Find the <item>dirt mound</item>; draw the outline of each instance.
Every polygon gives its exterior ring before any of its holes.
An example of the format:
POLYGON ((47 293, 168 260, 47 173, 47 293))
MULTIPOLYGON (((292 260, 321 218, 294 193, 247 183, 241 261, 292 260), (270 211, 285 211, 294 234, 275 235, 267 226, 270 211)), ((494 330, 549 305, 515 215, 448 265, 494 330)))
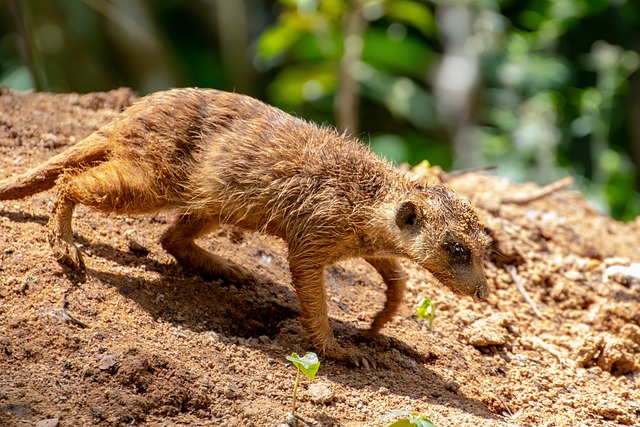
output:
MULTIPOLYGON (((624 225, 596 212, 578 192, 551 190, 541 196, 539 188, 481 174, 445 175, 432 168, 424 179, 441 180, 474 201, 494 241, 494 251, 485 266, 492 293, 486 303, 455 297, 423 270, 407 263, 410 281, 403 309, 373 343, 358 340, 358 330, 366 328, 384 300, 384 287, 373 269, 357 259, 327 269, 330 315, 338 339, 372 353, 379 365, 372 373, 324 360, 316 380, 333 391, 329 403, 314 403, 304 380, 298 411, 312 426, 373 426, 381 415, 393 410, 412 409, 425 413, 437 426, 576 425, 632 425, 640 423, 640 288, 639 221, 624 225), (412 315, 422 297, 430 297, 437 307, 433 330, 412 315)), ((86 255, 88 281, 74 285, 52 258, 43 234, 51 191, 24 200, 0 202, 0 426, 23 426, 46 420, 59 426, 128 425, 277 426, 289 409, 295 371, 284 356, 309 350, 311 346, 298 321, 298 304, 291 287, 284 245, 276 239, 229 229, 201 240, 205 247, 253 270, 260 284, 241 287, 202 280, 183 271, 156 243, 171 217, 170 212, 137 218, 97 213, 79 206, 75 215, 76 236, 86 255)), ((24 171, 95 130, 136 99, 129 90, 89 94, 19 94, 0 89, 0 177, 24 171)))

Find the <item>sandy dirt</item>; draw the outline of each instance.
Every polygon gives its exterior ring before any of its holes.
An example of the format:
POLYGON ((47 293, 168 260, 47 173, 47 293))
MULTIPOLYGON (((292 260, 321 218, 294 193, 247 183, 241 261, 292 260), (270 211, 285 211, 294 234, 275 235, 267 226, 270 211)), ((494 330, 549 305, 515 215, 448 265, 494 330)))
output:
MULTIPOLYGON (((384 301, 384 285, 371 267, 356 259, 326 269, 331 321, 339 341, 368 351, 378 363, 374 371, 323 361, 315 381, 327 396, 312 393, 309 380, 302 380, 297 412, 311 426, 375 426, 380 416, 392 410, 412 409, 423 413, 438 426, 569 426, 640 425, 640 278, 631 263, 639 262, 640 221, 623 224, 599 213, 576 191, 556 191, 540 199, 513 203, 514 196, 532 198, 540 188, 533 184, 517 185, 503 179, 477 174, 449 176, 432 172, 427 179, 442 180, 474 202, 494 241, 494 251, 485 264, 492 294, 485 303, 455 296, 423 270, 406 262, 410 282, 403 309, 372 343, 358 339, 384 301), (413 314, 423 296, 437 305, 433 330, 413 314)), ((295 369, 284 357, 312 349, 298 321, 298 303, 291 286, 283 243, 276 239, 226 228, 201 240, 202 245, 253 270, 260 284, 237 287, 192 276, 163 251, 156 241, 173 217, 170 212, 137 218, 98 213, 79 206, 75 215, 76 240, 82 245, 88 270, 86 283, 74 283, 52 258, 44 233, 52 190, 22 200, 0 202, 0 426, 280 426, 290 408, 295 369)), ((93 132, 136 98, 129 90, 87 94, 18 94, 5 89, 0 90, 0 178, 22 172, 93 132)))

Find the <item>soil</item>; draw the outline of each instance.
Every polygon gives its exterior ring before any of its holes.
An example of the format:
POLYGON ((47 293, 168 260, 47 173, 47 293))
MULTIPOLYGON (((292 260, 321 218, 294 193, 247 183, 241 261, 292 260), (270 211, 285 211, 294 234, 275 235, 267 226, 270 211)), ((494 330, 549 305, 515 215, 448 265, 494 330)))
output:
MULTIPOLYGON (((437 426, 567 426, 640 425, 640 283, 639 220, 624 224, 598 212, 576 191, 555 191, 535 201, 539 187, 476 173, 448 175, 435 169, 412 171, 430 180, 441 180, 474 202, 495 243, 485 266, 492 293, 486 303, 455 296, 422 269, 406 262, 410 281, 403 308, 377 339, 369 343, 358 338, 384 301, 384 286, 372 268, 355 259, 326 269, 331 321, 339 341, 368 351, 378 363, 376 369, 354 368, 323 359, 315 382, 302 378, 296 412, 311 426, 374 426, 385 412, 410 409, 423 413, 437 426), (435 302, 436 314, 432 329, 413 313, 424 296, 435 302), (319 396, 311 389, 319 387, 325 396, 319 396)), ((290 283, 284 245, 278 239, 226 228, 201 240, 203 246, 253 270, 260 285, 237 286, 205 281, 182 270, 156 241, 173 217, 170 212, 136 218, 99 213, 80 206, 75 215, 76 240, 82 245, 89 273, 85 283, 76 282, 52 258, 43 232, 53 194, 52 190, 21 200, 0 202, 0 426, 86 426, 90 425, 165 426, 280 426, 290 410, 295 369, 284 357, 312 349, 298 319, 298 304, 290 283)), ((0 177, 20 173, 85 137, 137 98, 127 88, 107 93, 75 94, 19 93, 0 89, 0 177)))

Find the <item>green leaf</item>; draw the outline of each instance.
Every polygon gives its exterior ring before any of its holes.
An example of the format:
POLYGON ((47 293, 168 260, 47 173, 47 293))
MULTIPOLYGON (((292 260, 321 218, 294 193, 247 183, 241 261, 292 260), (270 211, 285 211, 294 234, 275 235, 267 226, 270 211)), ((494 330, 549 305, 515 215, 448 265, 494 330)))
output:
POLYGON ((408 418, 410 419, 411 425, 414 425, 418 427, 436 427, 430 420, 423 415, 419 415, 415 416, 411 413, 408 418))
POLYGON ((419 318, 428 319, 428 328, 431 329, 433 321, 435 317, 435 306, 432 301, 428 298, 423 298, 420 303, 416 312, 416 316, 419 318))
POLYGON ((392 411, 382 416, 379 421, 380 423, 388 420, 392 418, 400 417, 404 417, 386 426, 387 427, 437 427, 425 416, 414 411, 402 410, 398 411, 392 411))
POLYGON ((280 23, 264 31, 258 42, 257 49, 257 54, 265 58, 270 59, 291 49, 299 39, 303 33, 294 23, 291 19, 283 19, 280 23))
POLYGON ((399 164, 408 161, 410 149, 408 142, 399 136, 390 134, 384 134, 382 135, 373 136, 369 144, 373 151, 380 156, 390 161, 395 164, 399 164))
POLYGON ((312 381, 313 381, 318 370, 320 365, 320 362, 317 355, 312 352, 307 352, 304 357, 300 357, 294 352, 291 356, 287 356, 286 359, 290 361, 308 377, 312 381))
POLYGON ((304 103, 314 101, 322 97, 330 95, 335 91, 336 83, 335 64, 326 62, 316 64, 292 66, 283 69, 274 79, 268 89, 271 100, 273 104, 288 111, 300 108, 304 103))
POLYGON ((427 44, 418 37, 407 35, 403 40, 395 40, 389 36, 388 32, 380 28, 371 27, 367 30, 363 38, 363 43, 362 60, 367 63, 384 71, 390 72, 396 75, 403 75, 412 76, 416 78, 423 79, 426 74, 435 61, 436 56, 427 44))
POLYGON ((409 419, 405 418, 402 419, 397 421, 396 421, 391 424, 390 424, 386 427, 410 427, 413 425, 409 419))
POLYGON ((390 4, 387 11, 389 17, 392 19, 404 22, 413 26, 427 36, 433 36, 435 33, 435 20, 427 5, 414 1, 397 1, 390 4))
POLYGON ((436 126, 436 119, 438 115, 434 99, 425 89, 406 77, 398 77, 381 71, 368 64, 360 63, 356 70, 356 77, 362 85, 362 93, 364 97, 374 100, 387 107, 392 114, 408 121, 419 129, 429 129, 436 126))

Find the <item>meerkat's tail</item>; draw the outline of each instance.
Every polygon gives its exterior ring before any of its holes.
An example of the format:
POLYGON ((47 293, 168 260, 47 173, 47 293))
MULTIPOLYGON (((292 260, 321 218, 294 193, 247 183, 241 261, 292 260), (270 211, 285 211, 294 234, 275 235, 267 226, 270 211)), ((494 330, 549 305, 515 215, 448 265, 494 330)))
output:
POLYGON ((54 186, 57 179, 64 171, 91 166, 104 161, 108 153, 108 142, 106 138, 93 134, 80 142, 25 173, 0 181, 0 200, 18 199, 47 190, 54 186))

